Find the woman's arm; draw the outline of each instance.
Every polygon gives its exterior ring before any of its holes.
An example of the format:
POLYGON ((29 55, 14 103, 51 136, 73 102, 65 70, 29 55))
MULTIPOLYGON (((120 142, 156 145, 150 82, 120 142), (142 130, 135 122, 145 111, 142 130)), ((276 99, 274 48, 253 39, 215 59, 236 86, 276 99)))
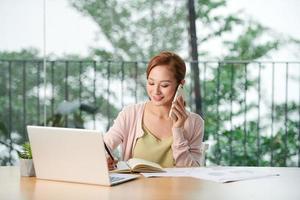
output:
POLYGON ((175 161, 175 165, 178 167, 189 167, 200 166, 201 151, 201 147, 203 138, 204 128, 204 122, 202 118, 198 115, 194 123, 194 127, 189 127, 189 131, 192 131, 188 134, 192 134, 191 139, 188 140, 186 136, 185 130, 182 128, 174 128, 172 129, 173 135, 173 142, 172 147, 173 153, 173 157, 175 161))
POLYGON ((106 144, 110 149, 111 150, 115 149, 118 145, 122 143, 124 139, 124 134, 126 131, 126 119, 125 110, 123 109, 118 115, 113 124, 110 128, 107 133, 104 134, 104 141, 106 144))

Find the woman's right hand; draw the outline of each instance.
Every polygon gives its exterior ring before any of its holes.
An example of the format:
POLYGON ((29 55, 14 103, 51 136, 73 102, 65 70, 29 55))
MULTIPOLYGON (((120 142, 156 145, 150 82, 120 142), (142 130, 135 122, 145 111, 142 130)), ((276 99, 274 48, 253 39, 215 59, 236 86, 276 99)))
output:
POLYGON ((117 165, 118 161, 119 160, 115 159, 113 161, 111 157, 107 157, 107 162, 108 168, 109 170, 113 170, 117 168, 117 165))

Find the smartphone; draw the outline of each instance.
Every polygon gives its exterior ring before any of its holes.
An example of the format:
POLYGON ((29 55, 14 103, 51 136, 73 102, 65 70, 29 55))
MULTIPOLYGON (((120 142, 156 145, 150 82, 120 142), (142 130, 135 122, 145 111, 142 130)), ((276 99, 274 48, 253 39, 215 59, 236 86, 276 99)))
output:
MULTIPOLYGON (((172 103, 175 102, 178 97, 182 96, 183 100, 184 99, 184 95, 183 86, 184 85, 180 84, 178 86, 173 100, 172 103)), ((173 113, 172 111, 173 105, 172 106, 169 113, 169 117, 171 118, 173 114, 176 119, 176 117, 173 113)))

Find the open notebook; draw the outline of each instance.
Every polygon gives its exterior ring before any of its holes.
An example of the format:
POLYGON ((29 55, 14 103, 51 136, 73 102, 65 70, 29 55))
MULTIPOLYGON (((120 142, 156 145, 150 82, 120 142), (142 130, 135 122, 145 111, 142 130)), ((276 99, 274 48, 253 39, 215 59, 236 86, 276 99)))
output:
POLYGON ((117 169, 116 169, 110 172, 121 173, 130 173, 139 172, 143 173, 160 172, 164 172, 163 168, 158 164, 153 162, 137 158, 132 158, 127 161, 119 161, 117 164, 117 169))

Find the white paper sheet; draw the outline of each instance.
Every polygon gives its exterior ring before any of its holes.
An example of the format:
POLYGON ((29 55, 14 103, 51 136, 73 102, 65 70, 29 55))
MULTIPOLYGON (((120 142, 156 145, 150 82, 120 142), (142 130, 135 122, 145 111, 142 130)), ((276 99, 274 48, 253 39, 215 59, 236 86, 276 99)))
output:
POLYGON ((270 176, 277 176, 280 174, 272 171, 262 170, 261 168, 257 169, 251 169, 251 167, 200 167, 198 168, 165 168, 166 172, 162 173, 142 173, 143 176, 148 177, 190 177, 207 180, 222 183, 237 181, 251 179, 260 178, 270 176))

